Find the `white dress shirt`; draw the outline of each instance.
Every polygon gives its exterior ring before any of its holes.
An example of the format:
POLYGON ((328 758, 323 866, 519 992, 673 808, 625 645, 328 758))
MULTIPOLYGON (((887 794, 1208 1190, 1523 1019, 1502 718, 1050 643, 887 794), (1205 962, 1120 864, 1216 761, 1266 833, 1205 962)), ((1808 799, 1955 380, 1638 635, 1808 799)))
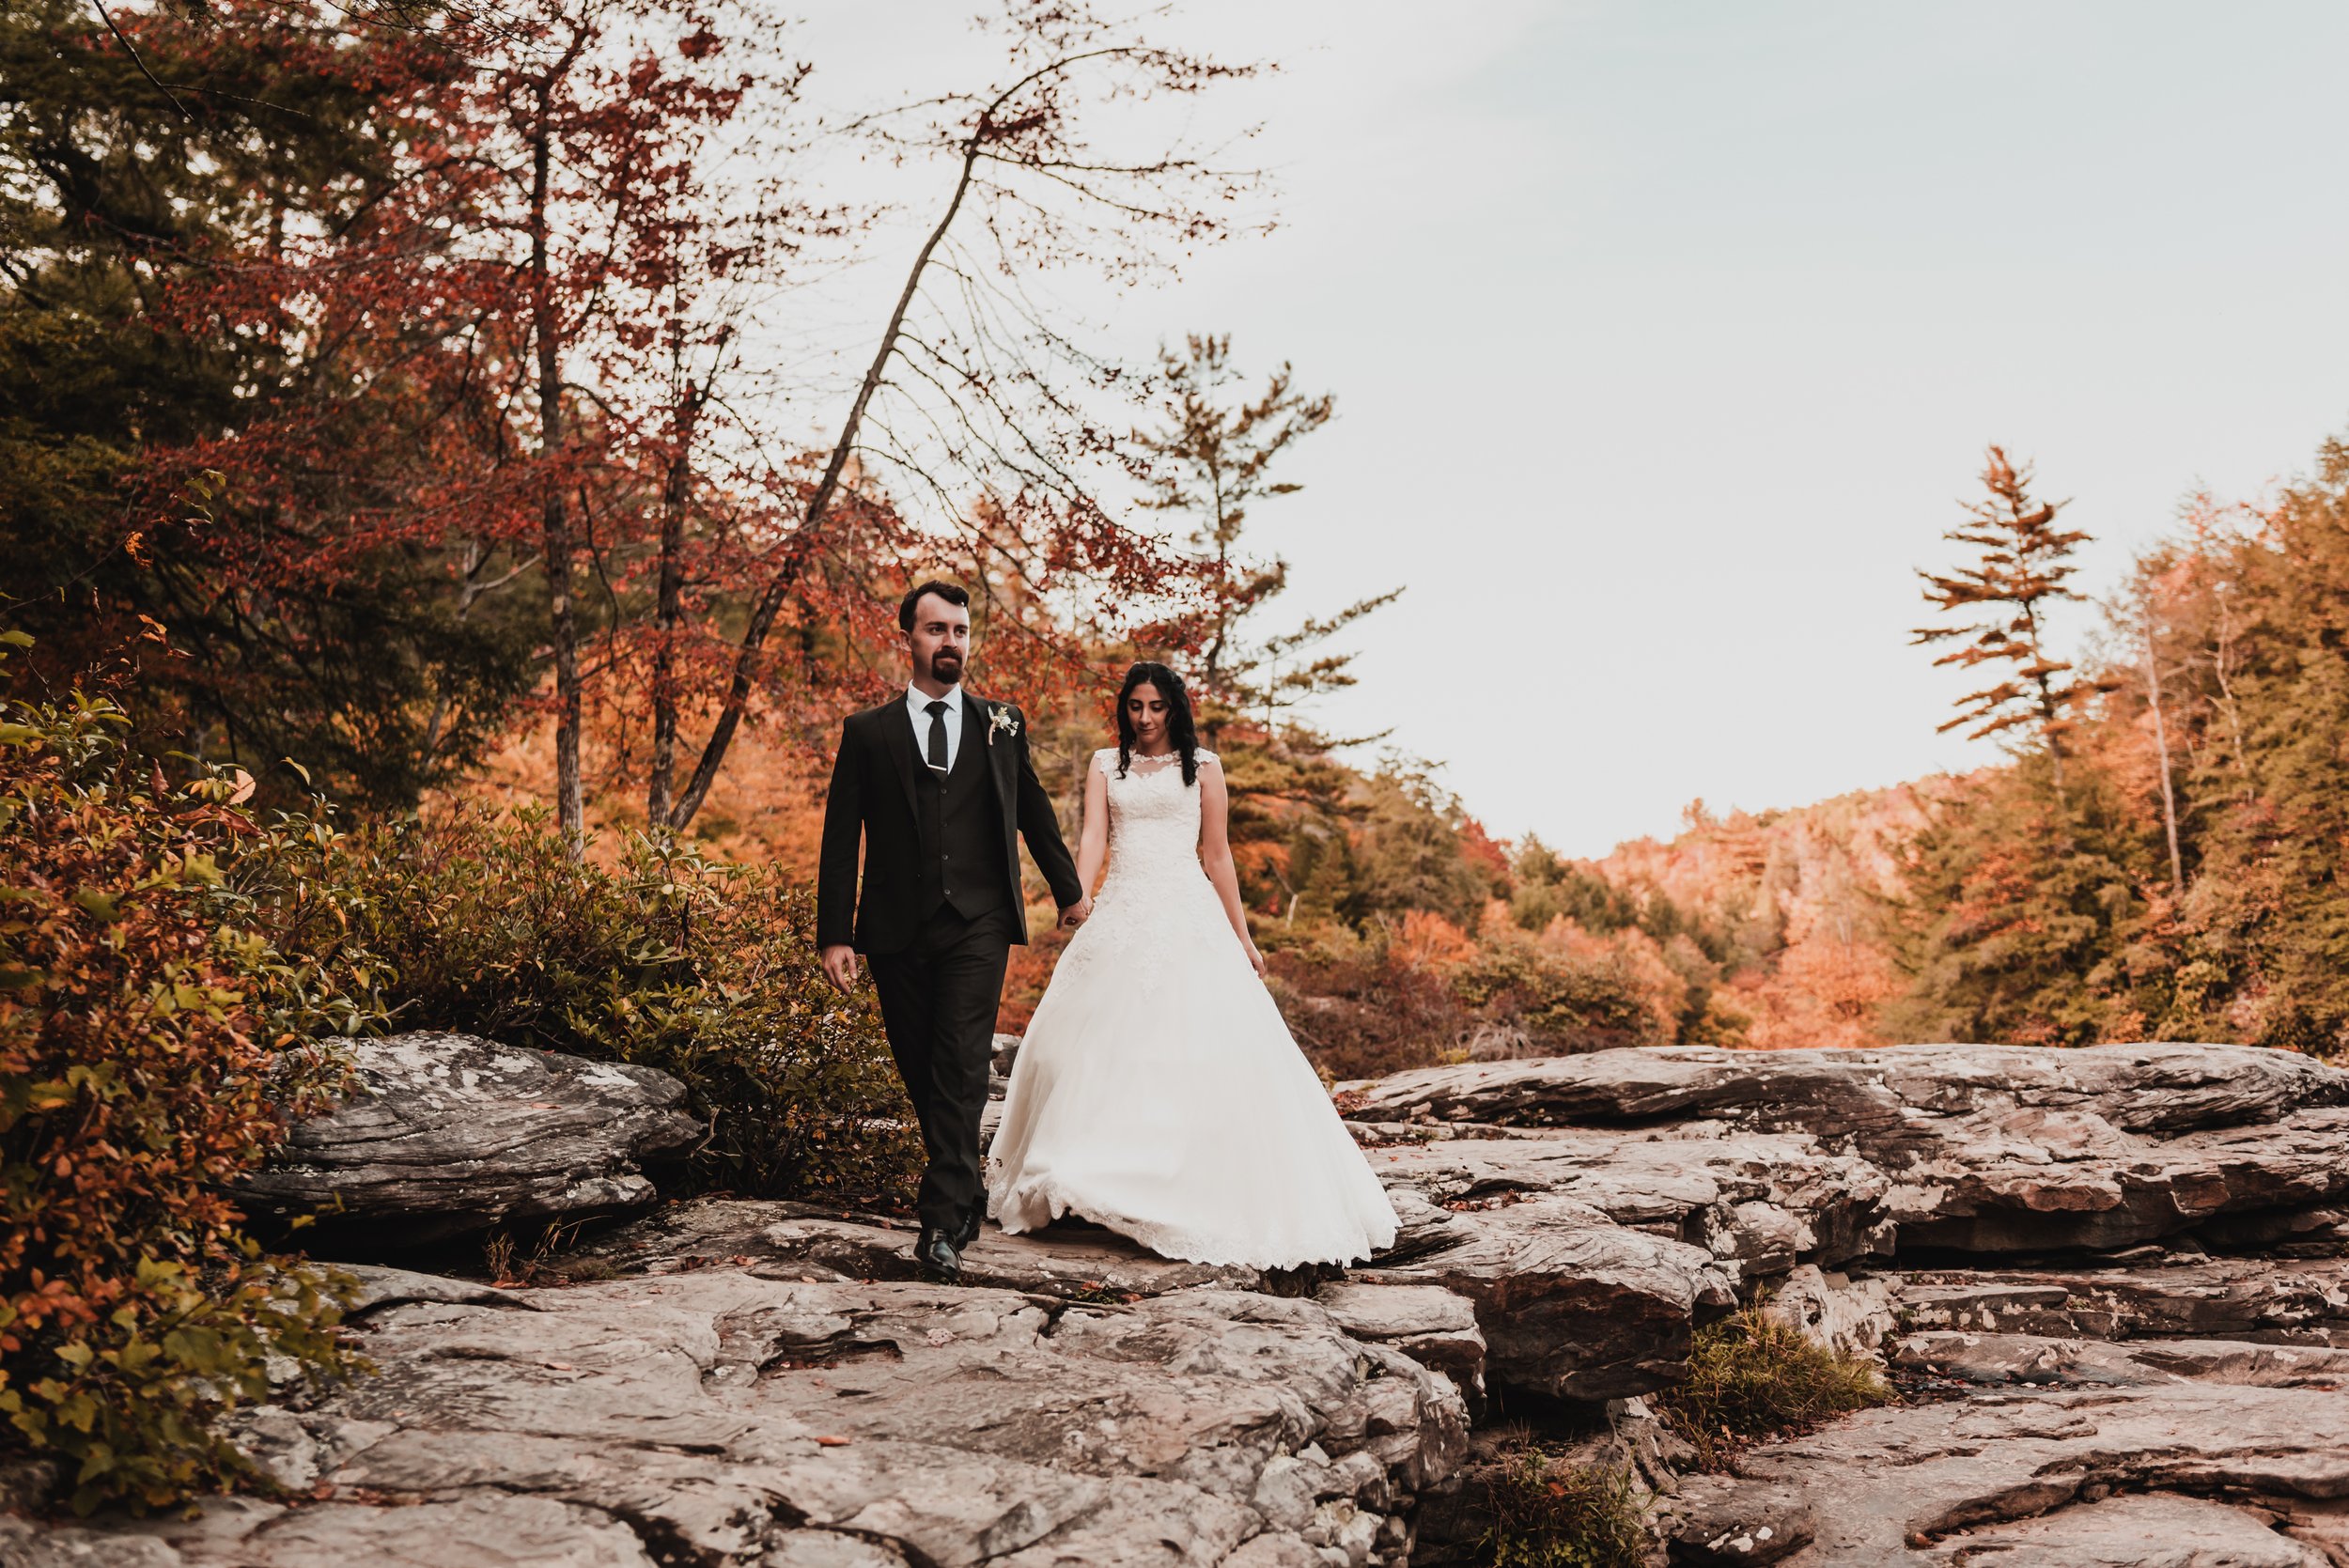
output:
MULTIPOLYGON (((931 718, 926 706, 932 699, 916 688, 909 686, 906 704, 913 727, 914 755, 917 763, 926 766, 928 739, 931 718)), ((945 732, 947 768, 951 770, 957 757, 962 734, 966 698, 957 686, 943 698, 946 707, 942 716, 945 732)))

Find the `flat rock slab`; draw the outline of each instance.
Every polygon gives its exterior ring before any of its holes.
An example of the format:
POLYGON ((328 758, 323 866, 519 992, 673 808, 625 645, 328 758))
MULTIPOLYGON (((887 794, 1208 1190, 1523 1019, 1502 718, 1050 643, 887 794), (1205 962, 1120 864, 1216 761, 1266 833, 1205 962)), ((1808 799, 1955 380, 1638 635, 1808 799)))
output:
POLYGON ((241 1419, 241 1434, 277 1480, 315 1502, 216 1499, 197 1518, 0 1528, 10 1564, 280 1565, 367 1562, 423 1565, 750 1563, 814 1568, 981 1564, 1231 1565, 1245 1568, 1402 1561, 1413 1498, 1451 1475, 1466 1452, 1466 1409, 1455 1385, 1389 1346, 1354 1338, 1316 1301, 1198 1289, 1129 1305, 1059 1302, 1004 1290, 898 1283, 778 1281, 725 1265, 517 1294, 521 1306, 458 1302, 417 1292, 367 1312, 360 1345, 381 1371, 303 1411, 267 1406, 241 1419))
POLYGON ((1347 1113, 1369 1122, 1454 1121, 1531 1126, 1632 1128, 1706 1122, 1762 1132, 1798 1131, 1871 1161, 1890 1178, 1889 1211, 1903 1245, 1993 1253, 2127 1246, 2254 1214, 2337 1212, 2349 1192, 2349 1074, 2291 1052, 2217 1045, 2157 1044, 2061 1049, 1968 1045, 1900 1047, 1882 1050, 1750 1052, 1695 1048, 1608 1050, 1582 1056, 1426 1068, 1341 1087, 1347 1113))
POLYGON ((1689 1478, 1674 1499, 1670 1536, 1671 1560, 1717 1568, 1737 1564, 1777 1563, 1813 1540, 1816 1531, 1810 1506, 1797 1489, 1700 1474, 1689 1478))
POLYGON ((461 1033, 414 1032, 350 1043, 359 1088, 334 1112, 297 1124, 271 1164, 241 1178, 233 1190, 249 1211, 265 1219, 319 1216, 313 1236, 330 1252, 360 1247, 369 1255, 508 1225, 631 1213, 658 1200, 643 1164, 689 1151, 707 1133, 702 1122, 682 1110, 686 1092, 677 1079, 654 1069, 514 1048, 461 1033))
POLYGON ((1948 1560, 1953 1563, 1999 1568, 2330 1568, 2337 1560, 2310 1541, 2278 1532, 2275 1514, 2170 1494, 2123 1495, 2064 1508, 2051 1514, 1970 1531, 1950 1543, 1948 1560))
POLYGON ((2281 1345, 2234 1340, 2174 1339, 2123 1342, 1936 1329, 1904 1336, 1889 1346, 1890 1363, 1982 1385, 2142 1386, 2194 1380, 2257 1386, 2338 1389, 2349 1381, 2349 1349, 2321 1346, 2281 1345))
MULTIPOLYGON (((1795 1568, 1857 1568, 1955 1563, 2232 1562, 2226 1555, 2163 1556, 2179 1545, 2167 1529, 2179 1511, 2109 1511, 2102 1505, 2123 1494, 2227 1506, 2283 1541, 2282 1555, 2240 1560, 2323 1563, 2322 1547, 2338 1540, 2342 1498, 2349 1498, 2349 1414, 2337 1391, 2187 1382, 2160 1387, 2011 1392, 1864 1412, 1800 1439, 1765 1446, 1739 1456, 1739 1477, 1709 1482, 1697 1492, 1707 1508, 1735 1513, 1739 1487, 1767 1488, 1776 1507, 1792 1492, 1807 1509, 1815 1539, 1783 1560, 1795 1568)), ((2212 1531, 2235 1529, 2214 1514, 2197 1513, 2212 1531)))
POLYGON ((1870 1050, 1747 1051, 1694 1047, 1617 1048, 1575 1056, 1422 1068, 1338 1086, 1342 1105, 1366 1120, 1481 1120, 1517 1126, 1628 1126, 1723 1119, 1773 1130, 1793 1128, 1884 1151, 1930 1135, 1934 1117, 2026 1110, 2088 1111, 2124 1131, 2173 1134, 2196 1128, 2266 1124, 2302 1108, 2349 1104, 2349 1073, 2287 1051, 2195 1042, 2059 1048, 1968 1044, 1904 1046, 1870 1050))
MULTIPOLYGON (((911 1254, 919 1229, 881 1218, 777 1201, 706 1199, 673 1203, 596 1240, 581 1251, 626 1269, 662 1274, 723 1263, 752 1266, 771 1277, 907 1281, 920 1277, 911 1254)), ((964 1257, 964 1284, 1004 1288, 1066 1297, 1112 1299, 1147 1296, 1208 1285, 1249 1288, 1260 1280, 1255 1269, 1164 1259, 1113 1231, 1060 1224, 1015 1237, 988 1223, 964 1257)))
POLYGON ((1629 1133, 1570 1131, 1508 1140, 1453 1140, 1371 1149, 1365 1156, 1384 1183, 1416 1189, 1441 1204, 1488 1205, 1528 1196, 1555 1195, 1585 1203, 1618 1224, 1701 1247, 1740 1279, 1779 1277, 1802 1263, 1833 1266, 1868 1253, 1881 1244, 1889 1182, 1865 1159, 1825 1152, 1809 1135, 1731 1134, 1700 1128, 1629 1133))
POLYGON ((2349 1259, 2204 1258, 2176 1261, 2166 1266, 2052 1267, 2005 1270, 1920 1270, 1900 1277, 1898 1313, 1905 1327, 2125 1340, 2147 1335, 2259 1339, 2285 1343, 2349 1346, 2349 1259))

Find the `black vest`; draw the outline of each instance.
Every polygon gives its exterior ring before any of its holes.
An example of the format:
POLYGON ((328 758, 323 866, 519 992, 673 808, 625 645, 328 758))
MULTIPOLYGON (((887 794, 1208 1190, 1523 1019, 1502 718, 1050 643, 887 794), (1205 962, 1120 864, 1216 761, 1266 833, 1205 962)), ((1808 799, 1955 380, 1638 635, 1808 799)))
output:
POLYGON ((922 762, 918 746, 914 769, 922 878, 921 917, 926 921, 943 904, 948 904, 969 920, 1003 907, 1009 900, 1009 873, 1005 859, 1002 813, 988 776, 985 728, 974 712, 965 708, 962 737, 950 771, 943 777, 922 762))

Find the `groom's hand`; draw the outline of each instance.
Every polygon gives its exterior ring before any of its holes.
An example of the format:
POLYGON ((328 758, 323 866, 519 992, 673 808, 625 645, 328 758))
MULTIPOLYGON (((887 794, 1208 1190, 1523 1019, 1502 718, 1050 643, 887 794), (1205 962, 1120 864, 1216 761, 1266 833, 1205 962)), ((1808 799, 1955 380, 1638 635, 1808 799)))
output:
POLYGON ((1088 894, 1083 896, 1076 903, 1062 908, 1060 915, 1060 924, 1063 927, 1071 928, 1081 924, 1091 914, 1093 908, 1093 898, 1088 894))
POLYGON ((844 995, 850 993, 856 979, 857 966, 855 951, 851 945, 842 944, 822 947, 819 951, 821 965, 827 980, 844 995))

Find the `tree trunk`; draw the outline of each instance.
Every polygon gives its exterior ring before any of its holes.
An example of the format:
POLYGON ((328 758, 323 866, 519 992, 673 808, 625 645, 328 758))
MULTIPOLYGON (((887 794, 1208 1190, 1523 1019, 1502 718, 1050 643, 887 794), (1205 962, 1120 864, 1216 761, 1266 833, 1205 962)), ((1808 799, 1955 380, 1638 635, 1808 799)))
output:
POLYGON ((677 685, 675 671, 675 640, 681 616, 682 552, 687 507, 691 491, 691 449, 693 430, 706 389, 688 385, 679 411, 673 451, 665 477, 656 612, 656 637, 651 681, 654 714, 652 755, 646 800, 647 824, 657 831, 683 826, 673 821, 673 784, 678 720, 677 685))
POLYGON ((558 471, 566 438, 560 371, 559 334, 550 273, 548 209, 552 150, 552 74, 537 87, 537 116, 533 131, 533 179, 530 217, 533 329, 536 341, 544 487, 542 527, 556 691, 556 785, 558 822, 571 859, 583 859, 583 789, 581 769, 582 703, 576 616, 570 589, 575 546, 563 496, 564 475, 558 471))
POLYGON ((2143 625, 2146 648, 2148 684, 2157 751, 2164 817, 2174 896, 2182 898, 2185 891, 2178 827, 2158 672, 2158 656, 2155 642, 2152 616, 2148 609, 2143 625))
POLYGON ((880 344, 862 381, 824 472, 809 498, 800 528, 793 535, 778 570, 754 607, 740 639, 723 706, 683 795, 671 813, 671 826, 680 830, 690 823, 705 800, 745 712, 758 667, 760 649, 815 549, 848 460, 858 442, 865 411, 896 349, 903 324, 933 254, 953 223, 970 189, 979 156, 992 132, 988 116, 984 115, 965 145, 961 168, 950 203, 919 251, 887 322, 880 344))

